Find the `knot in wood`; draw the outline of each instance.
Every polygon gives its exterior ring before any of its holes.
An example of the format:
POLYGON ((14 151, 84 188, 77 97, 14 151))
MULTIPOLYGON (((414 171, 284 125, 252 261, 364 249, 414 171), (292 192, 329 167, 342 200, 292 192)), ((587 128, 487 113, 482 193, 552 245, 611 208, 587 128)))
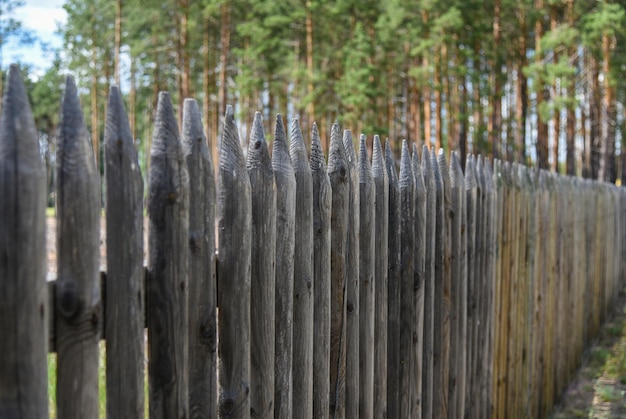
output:
POLYGON ((257 150, 261 147, 262 142, 260 141, 256 141, 254 144, 254 149, 257 150))
POLYGON ((178 195, 176 192, 170 192, 167 196, 167 202, 171 204, 175 203, 177 199, 178 195))
POLYGON ((348 302, 347 306, 347 310, 350 314, 351 313, 354 311, 354 306, 352 302, 348 302))
POLYGON ((61 288, 59 293, 57 293, 58 310, 63 317, 68 320, 76 316, 80 309, 80 304, 77 284, 72 280, 64 280, 61 284, 61 288))
POLYGON ((213 315, 212 313, 206 321, 202 322, 200 331, 202 339, 208 348, 211 353, 215 353, 217 346, 216 321, 214 313, 213 315))
POLYGON ((220 411, 221 415, 228 416, 232 415, 234 413, 235 405, 235 400, 229 397, 222 401, 220 405, 220 411))

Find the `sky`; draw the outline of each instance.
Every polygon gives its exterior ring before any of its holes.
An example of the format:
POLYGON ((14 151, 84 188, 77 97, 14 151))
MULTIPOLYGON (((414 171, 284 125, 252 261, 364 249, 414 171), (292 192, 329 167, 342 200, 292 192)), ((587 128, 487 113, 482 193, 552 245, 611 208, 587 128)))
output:
MULTIPOLYGON (((60 48, 62 45, 62 39, 59 35, 55 33, 58 25, 66 23, 66 14, 62 7, 64 0, 24 0, 24 6, 17 9, 15 14, 15 18, 21 21, 24 28, 30 30, 37 38, 55 48, 60 48)), ((11 40, 3 46, 2 55, 2 67, 5 68, 10 64, 18 61, 25 64, 29 64, 33 67, 34 73, 41 73, 50 66, 53 54, 45 52, 38 41, 31 45, 23 46, 14 40, 11 40)))

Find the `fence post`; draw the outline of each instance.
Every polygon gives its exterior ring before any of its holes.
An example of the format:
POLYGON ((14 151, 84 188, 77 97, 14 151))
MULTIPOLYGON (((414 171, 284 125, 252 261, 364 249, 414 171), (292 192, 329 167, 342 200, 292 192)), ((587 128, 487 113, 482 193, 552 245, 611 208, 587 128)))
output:
POLYGON ((466 380, 463 397, 464 401, 463 406, 463 410, 458 412, 466 417, 470 414, 471 410, 470 408, 474 402, 473 398, 473 388, 475 385, 475 378, 473 372, 473 361, 476 355, 475 346, 475 330, 473 326, 476 320, 477 279, 475 266, 477 262, 476 234, 477 214, 477 186, 474 155, 468 154, 466 158, 464 182, 465 186, 467 238, 467 292, 467 297, 465 335, 466 348, 465 365, 465 372, 466 380))
POLYGON ((100 184, 73 78, 67 77, 61 112, 58 158, 57 226, 58 242, 57 248, 58 276, 56 287, 56 320, 57 374, 57 417, 72 418, 97 417, 99 409, 98 402, 98 362, 101 313, 99 270, 100 184))
POLYGON ((188 240, 189 196, 189 182, 187 169, 179 137, 179 132, 168 92, 160 92, 158 101, 151 155, 151 167, 149 178, 148 212, 149 220, 149 250, 147 294, 150 397, 149 402, 150 416, 159 418, 188 416, 187 345, 188 314, 187 310, 189 249, 188 240))
POLYGON ((330 411, 332 418, 345 418, 346 354, 346 259, 347 231, 349 200, 349 171, 338 125, 333 123, 331 130, 331 137, 328 161, 328 174, 332 191, 331 228, 331 311, 330 370, 330 411))
POLYGON ((352 136, 350 130, 344 130, 343 141, 349 177, 349 193, 346 259, 346 328, 346 418, 359 417, 359 290, 359 185, 357 159, 352 136))
POLYGON ((375 230, 374 235, 377 245, 375 253, 375 272, 374 276, 375 290, 374 300, 375 304, 375 331, 374 396, 374 418, 386 417, 387 411, 387 304, 388 282, 387 277, 388 255, 388 220, 389 186, 382 148, 379 135, 375 135, 373 142, 372 165, 372 176, 374 184, 375 202, 375 230))
POLYGON ((45 232, 46 174, 40 158, 38 140, 32 114, 18 66, 12 65, 8 73, 0 123, 0 194, 2 201, 0 209, 0 271, 0 328, 2 335, 0 342, 0 390, 0 417, 12 417, 28 419, 48 418, 47 370, 48 322, 46 308, 47 301, 45 232))
POLYGON ((443 149, 440 149, 437 157, 433 148, 431 152, 431 159, 437 184, 436 260, 435 273, 434 327, 434 334, 433 367, 434 371, 433 382, 433 417, 448 417, 448 385, 450 332, 450 289, 451 283, 450 268, 450 182, 448 168, 443 149))
POLYGON ((421 162, 422 173, 426 190, 426 217, 425 222, 426 228, 424 290, 424 311, 423 334, 422 363, 422 418, 431 418, 433 414, 433 374, 434 324, 434 301, 435 279, 435 258, 436 244, 435 240, 436 216, 436 182, 428 148, 424 145, 422 149, 421 162))
POLYGON ((144 415, 144 328, 143 209, 143 182, 128 120, 119 90, 116 86, 112 86, 109 95, 104 137, 105 147, 106 201, 106 222, 107 270, 106 293, 107 297, 105 311, 107 416, 111 418, 128 417, 138 417, 144 415))
POLYGON ((400 361, 399 357, 400 323, 400 263, 400 233, 401 229, 400 210, 400 194, 398 177, 390 140, 387 139, 385 147, 385 158, 386 168, 389 185, 388 240, 388 308, 387 331, 387 414, 389 418, 394 417, 401 418, 400 401, 400 361))
POLYGON ((295 243, 294 256, 293 327, 293 414, 296 417, 313 417, 313 342, 314 298, 313 279, 313 233, 312 198, 313 190, 311 169, 307 156, 306 147, 298 121, 294 119, 291 125, 291 137, 290 152, 296 183, 295 206, 295 229, 298 239, 295 243))
POLYGON ((400 298, 399 334, 399 351, 400 405, 400 417, 406 418, 411 416, 413 402, 410 397, 414 394, 413 386, 414 382, 413 376, 417 374, 416 365, 412 364, 413 334, 413 328, 417 319, 416 308, 414 303, 415 257, 415 183, 410 153, 407 141, 403 139, 401 155, 399 181, 398 179, 400 199, 399 205, 400 209, 400 271, 398 289, 400 298))
POLYGON ((360 289, 359 302, 360 306, 359 321, 360 334, 359 339, 360 348, 359 355, 360 360, 359 365, 359 389, 360 393, 359 400, 359 418, 374 418, 374 379, 375 299, 375 245, 376 241, 375 230, 375 193, 371 167, 368 157, 365 134, 360 135, 358 168, 359 172, 359 221, 360 225, 359 240, 359 277, 360 289))
POLYGON ((484 411, 485 417, 491 417, 493 410, 493 381, 494 361, 493 357, 494 349, 494 337, 495 313, 496 299, 495 295, 496 283, 495 269, 496 257, 496 238, 494 209, 495 207, 495 190, 493 182, 493 174, 490 161, 486 158, 483 169, 486 219, 485 218, 486 250, 486 266, 485 270, 486 286, 486 292, 488 300, 486 322, 485 327, 486 331, 485 340, 485 358, 486 362, 484 367, 486 375, 484 389, 485 394, 484 398, 485 406, 484 411))
POLYGON ((273 144, 272 163, 277 191, 276 201, 277 211, 276 232, 276 286, 275 303, 276 307, 275 322, 276 343, 275 364, 275 417, 291 417, 293 389, 292 384, 293 352, 293 303, 295 228, 295 214, 296 182, 287 144, 286 134, 281 116, 279 113, 276 117, 275 132, 275 139, 273 144))
POLYGON ((313 269, 314 300, 313 385, 313 417, 329 418, 330 372, 330 345, 331 281, 331 268, 330 259, 331 245, 330 241, 331 233, 331 205, 332 193, 318 130, 316 123, 313 123, 311 139, 311 150, 310 163, 312 175, 313 199, 313 269))
POLYGON ((464 400, 465 382, 465 330, 467 319, 467 287, 465 251, 466 246, 465 193, 466 195, 464 177, 457 154, 454 151, 451 155, 450 167, 451 209, 452 213, 450 238, 451 242, 451 286, 450 309, 450 336, 449 399, 449 418, 463 417, 464 407, 460 401, 464 400))
POLYGON ((185 99, 183 113, 183 131, 182 144, 190 179, 189 234, 190 260, 189 264, 188 323, 189 342, 188 346, 189 378, 189 405, 190 417, 213 417, 217 409, 217 298, 215 264, 215 208, 216 196, 214 174, 214 166, 203 129, 200 112, 196 101, 192 99, 185 99))
POLYGON ((415 366, 412 376, 413 384, 411 388, 413 392, 411 399, 412 403, 410 414, 411 418, 422 418, 422 383, 423 361, 424 303, 425 272, 426 256, 427 249, 426 245, 427 217, 426 211, 427 205, 427 191, 422 173, 417 145, 413 142, 412 151, 412 167, 415 180, 415 250, 413 294, 413 303, 415 311, 414 320, 411 327, 413 334, 411 356, 411 364, 415 366))
POLYGON ((256 111, 250 136, 246 164, 251 186, 251 259, 250 354, 250 415, 260 418, 274 418, 274 405, 275 317, 275 279, 276 207, 276 190, 270 157, 263 129, 263 124, 260 113, 256 111))
POLYGON ((250 348, 251 232, 251 187, 234 118, 232 106, 228 105, 226 109, 220 152, 218 171, 217 201, 219 238, 217 267, 219 359, 218 391, 219 417, 241 418, 250 416, 250 348))

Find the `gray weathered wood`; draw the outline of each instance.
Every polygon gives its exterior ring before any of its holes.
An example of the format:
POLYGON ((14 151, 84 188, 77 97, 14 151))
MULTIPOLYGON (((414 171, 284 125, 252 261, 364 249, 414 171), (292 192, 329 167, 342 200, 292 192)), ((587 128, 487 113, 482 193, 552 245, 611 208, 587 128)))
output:
POLYGON ((250 416, 250 308, 251 276, 251 187, 231 105, 226 110, 219 156, 217 195, 218 251, 217 276, 218 280, 218 380, 218 413, 220 417, 244 418, 250 416))
POLYGON ((421 166, 426 192, 426 228, 424 290, 424 311, 423 334, 422 367, 422 418, 431 418, 433 413, 433 372, 434 326, 434 307, 436 238, 435 231, 437 214, 436 210, 437 196, 436 181, 433 170, 429 151, 427 147, 423 146, 421 158, 421 166))
POLYGON ((149 180, 148 210, 149 224, 149 258, 148 262, 149 276, 147 283, 147 309, 150 395, 149 402, 150 416, 154 418, 182 418, 188 416, 187 334, 188 320, 187 304, 189 272, 188 220, 189 216, 189 178, 180 140, 178 127, 168 92, 160 92, 159 96, 152 144, 149 180))
POLYGON ((70 418, 97 417, 99 409, 98 402, 98 343, 100 332, 102 311, 101 307, 99 273, 100 191, 100 182, 73 79, 68 76, 62 104, 57 156, 58 165, 57 186, 57 267, 58 277, 56 287, 57 386, 57 417, 70 418))
POLYGON ((434 330, 433 363, 433 417, 447 417, 448 409, 449 342, 450 336, 449 322, 450 292, 450 251, 449 230, 450 220, 449 216, 450 196, 448 168, 443 149, 440 149, 438 159, 434 150, 431 150, 431 161, 434 171, 437 187, 436 255, 435 270, 434 330))
POLYGON ((290 154, 296 181, 295 210, 295 228, 298 238, 295 244, 294 257, 293 324, 293 417, 312 417, 313 413, 313 337, 314 305, 313 270, 313 218, 312 211, 313 205, 312 198, 313 190, 311 169, 307 156, 306 148, 298 120, 294 119, 291 125, 291 133, 290 154))
POLYGON ((464 407, 459 404, 460 395, 464 393, 465 343, 464 329, 466 321, 467 308, 466 304, 467 298, 467 286, 464 268, 465 261, 463 256, 465 219, 465 191, 464 177, 457 154, 453 152, 451 156, 450 167, 451 207, 451 230, 450 234, 451 248, 451 285, 450 308, 450 356, 448 401, 449 399, 449 418, 459 418, 463 416, 464 407))
POLYGON ((348 213, 350 196, 349 185, 349 169, 338 124, 333 124, 331 131, 331 138, 327 169, 332 190, 331 229, 331 306, 330 375, 330 413, 333 418, 345 418, 346 356, 346 266, 348 213))
POLYGON ((400 331, 400 270, 401 266, 400 253, 400 235, 401 223, 399 182, 391 145, 388 138, 385 148, 385 157, 386 169, 389 182, 388 233, 388 304, 387 337, 387 417, 400 417, 400 353, 399 349, 400 331))
POLYGON ((189 341, 188 345, 189 385, 189 410, 191 418, 206 418, 215 417, 217 413, 217 300, 215 265, 215 215, 216 197, 213 162, 208 147, 197 102, 192 99, 185 99, 183 111, 182 140, 183 152, 188 167, 190 189, 189 218, 189 262, 188 325, 189 341))
POLYGON ((415 181, 415 271, 413 289, 414 311, 415 309, 414 321, 412 325, 413 335, 413 348, 411 353, 412 359, 411 363, 415 366, 412 378, 414 382, 411 388, 413 392, 412 399, 411 417, 420 419, 422 414, 422 391, 423 349, 424 303, 424 287, 426 258, 427 206, 427 190, 424 183, 417 145, 413 142, 412 165, 415 181))
POLYGON ((104 137, 106 185, 106 202, 107 282, 105 308, 106 361, 107 417, 112 418, 144 416, 144 366, 145 348, 144 328, 143 207, 143 182, 130 128, 119 89, 114 86, 110 88, 104 137))
POLYGON ((0 225, 0 318, 1 335, 0 346, 0 417, 31 419, 48 417, 47 347, 48 317, 47 307, 45 230, 46 174, 40 157, 37 134, 25 89, 19 75, 19 68, 13 64, 8 71, 0 124, 0 225))
POLYGON ((367 148, 365 135, 361 134, 359 144, 359 158, 358 162, 359 178, 359 279, 360 286, 359 297, 360 312, 359 317, 359 327, 360 331, 359 340, 359 370, 359 418, 374 418, 374 344, 375 282, 375 209, 374 205, 375 199, 374 183, 367 148))
POLYGON ((313 417, 320 418, 329 418, 330 374, 330 335, 331 283, 330 243, 331 231, 331 214, 332 192, 317 126, 314 122, 312 129, 310 165, 312 174, 313 198, 313 273, 314 295, 314 333, 313 374, 313 417))
POLYGON ((375 231, 374 236, 376 240, 375 265, 374 281, 375 285, 375 325, 374 400, 374 418, 386 417, 387 407, 387 303, 388 283, 387 279, 388 259, 388 221, 389 187, 388 180, 380 138, 374 135, 372 159, 372 174, 375 190, 375 231))
POLYGON ((343 141, 349 175, 349 193, 346 259, 346 320, 346 337, 346 418, 359 417, 359 295, 359 183, 357 159, 352 136, 350 130, 344 130, 343 141))
POLYGON ((476 292, 477 292, 475 271, 476 257, 476 243, 474 239, 476 231, 476 222, 477 216, 476 211, 477 189, 475 173, 475 164, 474 155, 469 154, 466 159, 464 185, 465 184, 466 201, 467 249, 467 283, 467 295, 465 330, 466 353, 465 358, 465 368, 466 384, 464 390, 463 401, 461 404, 463 407, 463 413, 466 417, 469 412, 470 394, 471 388, 474 383, 473 370, 471 370, 472 360, 475 355, 473 342, 474 342, 473 325, 476 314, 475 308, 476 292))
MULTIPOLYGON (((487 307, 488 307, 485 325, 486 330, 485 359, 486 361, 483 367, 486 373, 485 382, 485 407, 483 411, 485 415, 491 415, 493 407, 493 366, 495 314, 495 294, 496 288, 495 265, 496 252, 495 241, 496 234, 494 209, 495 205, 495 190, 493 184, 493 175, 490 162, 486 160, 484 165, 485 193, 485 203, 486 219, 485 223, 486 247, 486 261, 485 276, 487 285, 486 292, 488 300, 487 307)), ((527 243, 526 236, 523 242, 527 243)))
POLYGON ((276 202, 276 246, 275 331, 275 416, 279 418, 292 417, 292 405, 293 389, 292 384, 293 352, 293 308, 294 272, 296 180, 289 153, 286 134, 281 115, 276 115, 275 134, 272 157, 272 164, 277 189, 276 202))
POLYGON ((261 115, 258 111, 254 117, 247 154, 247 168, 251 186, 252 218, 251 264, 250 349, 250 416, 260 418, 274 418, 275 330, 275 278, 276 224, 276 189, 270 156, 264 133, 261 115))
POLYGON ((415 183, 410 153, 407 141, 403 140, 402 147, 399 178, 400 210, 400 271, 398 288, 400 293, 399 342, 399 387, 400 417, 406 418, 411 416, 413 402, 410 398, 413 394, 414 377, 417 373, 416 366, 412 364, 413 358, 413 329, 417 319, 414 297, 415 267, 415 183))

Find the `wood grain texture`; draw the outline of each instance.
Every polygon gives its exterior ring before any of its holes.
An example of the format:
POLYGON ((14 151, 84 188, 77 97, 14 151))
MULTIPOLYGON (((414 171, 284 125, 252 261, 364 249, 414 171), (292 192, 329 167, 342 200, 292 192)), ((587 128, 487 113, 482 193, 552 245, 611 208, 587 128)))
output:
POLYGON ((147 310, 149 361, 149 400, 150 416, 154 418, 183 418, 189 416, 188 401, 188 361, 187 336, 188 320, 187 301, 189 285, 189 177, 179 136, 179 131, 168 92, 160 92, 159 96, 152 144, 149 180, 148 208, 149 226, 149 250, 147 292, 147 310))
POLYGON ((343 140, 349 177, 349 192, 346 259, 346 338, 346 417, 359 417, 359 296, 359 230, 360 226, 359 213, 359 180, 357 160, 353 139, 350 130, 344 130, 343 140))
POLYGON ((250 417, 267 418, 274 418, 275 330, 275 285, 276 219, 276 189, 270 156, 264 132, 261 114, 256 111, 251 132, 247 156, 247 168, 251 186, 252 231, 251 254, 251 297, 250 320, 251 324, 250 373, 251 386, 250 397, 250 417))
POLYGON ((185 99, 183 111, 182 140, 183 151, 188 169, 190 181, 189 230, 189 265, 188 324, 189 342, 188 346, 189 378, 189 409, 191 418, 208 418, 217 416, 217 297, 215 263, 215 223, 216 197, 213 160, 207 145, 198 104, 194 99, 185 99))
POLYGON ((145 355, 144 320, 143 215, 143 180, 128 121, 119 89, 113 85, 109 93, 104 139, 106 186, 106 212, 107 272, 105 309, 107 413, 108 418, 137 417, 144 414, 144 359, 145 355))
POLYGON ((457 154, 452 152, 450 162, 451 210, 451 230, 450 234, 451 254, 451 285, 450 308, 450 345, 449 388, 448 392, 449 406, 449 417, 456 418, 463 417, 464 407, 460 403, 461 393, 464 397, 465 385, 465 328, 467 316, 467 285, 464 267, 466 262, 463 252, 465 238, 465 188, 464 177, 457 154))
POLYGON ((272 163, 277 191, 276 203, 277 207, 276 220, 276 245, 275 332, 275 417, 291 417, 293 404, 293 308, 295 232, 296 189, 295 176, 289 153, 286 134, 280 113, 276 116, 275 133, 275 138, 273 146, 272 163))
POLYGON ((426 192, 427 201, 426 214, 426 228, 424 290, 424 315, 422 361, 422 418, 430 418, 433 414, 433 372, 434 328, 434 306, 436 243, 437 185, 431 161, 430 153, 427 147, 423 145, 421 159, 421 166, 426 192))
POLYGON ((400 171, 398 180, 400 199, 400 270, 398 291, 400 295, 399 301, 400 305, 399 318, 399 389, 400 417, 410 417, 413 409, 413 402, 411 398, 414 394, 413 385, 415 384, 413 378, 417 373, 416 366, 411 362, 415 360, 412 355, 413 347, 413 328, 417 319, 414 297, 415 265, 415 181, 409 148, 407 141, 403 139, 400 163, 400 171))
POLYGON ((431 162, 437 186, 437 205, 435 269, 434 329, 433 362, 433 417, 447 417, 448 411, 449 346, 450 332, 449 324, 450 292, 450 242, 449 238, 450 212, 450 193, 448 169, 443 150, 441 149, 438 157, 431 149, 431 162))
POLYGON ((330 357, 330 415, 334 418, 345 418, 346 369, 346 283, 347 279, 346 266, 348 213, 350 196, 349 185, 349 169, 338 124, 333 124, 331 131, 331 137, 327 171, 332 191, 331 218, 331 308, 330 314, 331 324, 330 357))
POLYGON ((57 188, 57 268, 58 276, 56 288, 57 386, 57 416, 67 418, 97 417, 98 413, 98 343, 100 332, 102 311, 100 295, 99 268, 100 198, 100 182, 73 79, 67 77, 62 105, 57 157, 58 161, 57 188), (80 393, 75 390, 82 387, 80 393))
POLYGON ((412 167, 415 180, 415 262, 413 292, 413 303, 415 312, 412 328, 413 337, 412 341, 411 364, 415 366, 412 376, 413 383, 412 388, 412 405, 410 415, 414 418, 421 418, 422 412, 422 384, 423 362, 423 340, 424 318, 424 291, 426 256, 427 248, 426 244, 427 222, 427 191, 423 176, 417 145, 413 142, 412 159, 412 167))
POLYGON ((218 284, 218 334, 219 338, 218 351, 218 416, 225 418, 244 418, 250 416, 250 314, 251 272, 251 244, 252 240, 251 227, 251 186, 231 105, 226 108, 224 125, 219 155, 217 197, 217 219, 219 235, 217 272, 218 284))
POLYGON ((400 251, 400 239, 401 223, 399 182, 391 144, 388 138, 385 147, 385 165, 389 182, 388 232, 388 297, 387 339, 387 417, 400 417, 400 352, 399 348, 400 342, 400 309, 401 305, 400 282, 400 270, 401 266, 400 251))
POLYGON ((311 170, 303 137, 298 120, 294 119, 291 125, 291 131, 290 154, 296 182, 295 207, 295 229, 298 239, 295 243, 294 254, 293 326, 293 416, 307 418, 313 415, 313 332, 314 310, 313 267, 313 190, 311 170))
POLYGON ((374 328, 375 332, 374 393, 374 417, 378 418, 387 416, 387 305, 388 283, 387 277, 388 261, 388 227, 389 185, 382 147, 379 136, 375 135, 373 142, 372 165, 372 175, 375 192, 375 231, 374 235, 377 245, 377 250, 375 254, 374 280, 375 286, 375 324, 374 328))
POLYGON ((332 192, 317 126, 314 122, 312 129, 310 165, 312 174, 313 212, 313 273, 314 295, 314 318, 313 333, 314 337, 313 348, 313 417, 329 418, 330 376, 331 298, 331 264, 330 260, 331 248, 331 214, 332 192))
POLYGON ((40 156, 36 129, 28 100, 18 67, 13 65, 8 72, 0 122, 0 232, 0 307, 0 328, 2 334, 0 348, 0 417, 29 419, 48 417, 47 347, 48 318, 47 304, 45 238, 46 175, 40 156))
POLYGON ((472 390, 475 384, 473 365, 473 360, 476 355, 474 342, 475 340, 474 325, 476 322, 476 306, 477 290, 476 275, 477 251, 475 238, 477 218, 477 188, 475 172, 475 161, 473 155, 468 155, 466 160, 464 182, 466 190, 466 212, 467 234, 467 293, 466 322, 466 359, 465 374, 467 378, 467 383, 465 387, 465 399, 463 416, 467 417, 471 411, 471 406, 474 402, 472 390))
POLYGON ((375 246, 376 242, 375 235, 375 192, 372 171, 367 150, 366 137, 362 134, 359 141, 358 175, 359 179, 359 280, 360 287, 359 294, 359 304, 360 308, 359 321, 359 418, 374 418, 374 378, 375 300, 375 246))

